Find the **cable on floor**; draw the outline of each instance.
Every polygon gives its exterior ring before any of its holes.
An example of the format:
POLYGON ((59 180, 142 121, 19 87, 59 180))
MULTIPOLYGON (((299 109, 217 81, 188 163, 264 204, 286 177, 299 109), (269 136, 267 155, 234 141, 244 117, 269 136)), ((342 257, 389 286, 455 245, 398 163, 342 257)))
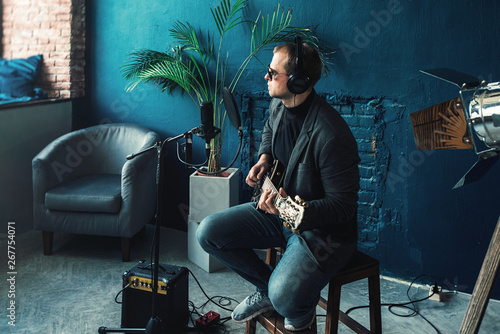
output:
MULTIPOLYGON (((441 334, 441 332, 425 317, 418 311, 416 304, 432 297, 436 293, 433 291, 429 296, 416 300, 412 300, 409 293, 414 283, 419 279, 423 277, 431 277, 434 281, 434 286, 438 286, 436 280, 432 275, 423 274, 413 279, 408 288, 406 292, 409 302, 399 303, 382 303, 381 306, 387 306, 389 311, 394 315, 400 317, 407 317, 420 316, 424 320, 435 330, 437 334, 441 334), (401 314, 394 311, 393 309, 398 307, 410 310, 413 312, 406 314, 401 314)), ((345 312, 346 315, 353 311, 357 309, 366 308, 370 305, 364 305, 360 306, 353 307, 349 309, 345 312)))

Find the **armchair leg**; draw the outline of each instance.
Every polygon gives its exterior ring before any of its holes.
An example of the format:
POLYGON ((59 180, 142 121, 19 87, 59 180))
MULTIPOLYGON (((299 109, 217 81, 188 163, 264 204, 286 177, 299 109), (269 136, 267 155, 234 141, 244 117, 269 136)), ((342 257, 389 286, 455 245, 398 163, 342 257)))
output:
POLYGON ((122 237, 121 240, 122 259, 122 262, 129 262, 130 260, 130 238, 122 237))
POLYGON ((43 251, 44 255, 50 255, 52 254, 53 242, 53 232, 47 231, 42 231, 42 235, 43 251))

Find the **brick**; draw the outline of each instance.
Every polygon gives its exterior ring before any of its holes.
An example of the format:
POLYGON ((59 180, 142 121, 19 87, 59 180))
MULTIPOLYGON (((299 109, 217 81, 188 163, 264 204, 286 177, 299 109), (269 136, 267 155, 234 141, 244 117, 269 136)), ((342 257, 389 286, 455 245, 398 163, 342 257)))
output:
POLYGON ((71 50, 71 44, 69 43, 63 44, 59 43, 55 45, 55 50, 53 51, 62 52, 70 52, 71 50))
POLYGON ((374 174, 373 167, 371 166, 359 166, 359 169, 360 177, 365 178, 369 178, 373 177, 373 172, 374 174))
POLYGON ((361 178, 360 181, 360 187, 362 190, 371 191, 376 191, 377 189, 377 184, 374 179, 375 178, 366 179, 368 178, 361 178))
POLYGON ((364 191, 360 191, 358 195, 359 196, 358 201, 361 202, 365 203, 372 204, 375 202, 376 197, 376 193, 372 191, 366 191, 362 190, 364 191))
POLYGON ((72 17, 70 13, 60 13, 56 15, 56 19, 57 21, 66 22, 70 22, 72 17))
POLYGON ((375 152, 375 142, 371 141, 358 141, 358 151, 361 152, 371 152, 371 153, 375 152))
POLYGON ((60 83, 63 82, 69 82, 71 78, 71 76, 69 75, 56 75, 56 82, 60 83))
POLYGON ((33 35, 34 37, 41 38, 50 37, 60 37, 61 35, 60 30, 56 29, 36 29, 38 30, 34 30, 33 35))
POLYGON ((51 58, 58 59, 69 59, 71 58, 71 54, 68 52, 53 52, 49 54, 50 59, 51 58))
POLYGON ((63 90, 68 90, 72 87, 71 86, 69 82, 55 82, 57 83, 53 83, 52 86, 54 89, 63 90))
POLYGON ((376 159, 376 155, 373 153, 369 153, 359 152, 359 156, 361 160, 361 164, 372 164, 374 163, 376 159))
POLYGON ((37 53, 37 54, 49 52, 54 51, 54 46, 53 46, 46 44, 29 44, 31 45, 27 45, 27 50, 33 53, 37 53))
POLYGON ((70 59, 54 59, 53 64, 53 66, 58 67, 69 67, 70 65, 70 59))
POLYGON ((374 215, 374 208, 372 204, 370 204, 358 203, 358 213, 369 217, 373 217, 374 215))
POLYGON ((69 27, 71 26, 69 22, 52 21, 49 23, 49 27, 52 29, 56 29, 59 30, 71 28, 69 27))
POLYGON ((72 97, 72 93, 69 89, 67 90, 62 90, 59 92, 60 98, 70 98, 72 97))
POLYGON ((70 74, 70 68, 68 67, 55 67, 48 69, 48 73, 53 74, 59 75, 70 74))
POLYGON ((67 27, 65 27, 60 29, 60 33, 62 38, 60 39, 68 39, 69 41, 71 34, 71 28, 67 27))
POLYGON ((372 139, 375 137, 375 133, 374 129, 370 128, 352 127, 351 126, 351 130, 356 139, 372 139))

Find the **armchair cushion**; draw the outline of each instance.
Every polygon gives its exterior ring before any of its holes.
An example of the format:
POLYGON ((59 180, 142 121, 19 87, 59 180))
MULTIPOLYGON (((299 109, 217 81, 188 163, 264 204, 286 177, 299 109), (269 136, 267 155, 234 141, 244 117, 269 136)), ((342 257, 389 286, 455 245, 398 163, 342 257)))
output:
POLYGON ((119 213, 121 205, 121 175, 109 174, 91 174, 64 183, 46 192, 45 197, 45 201, 46 207, 50 210, 86 212, 103 213, 119 213))

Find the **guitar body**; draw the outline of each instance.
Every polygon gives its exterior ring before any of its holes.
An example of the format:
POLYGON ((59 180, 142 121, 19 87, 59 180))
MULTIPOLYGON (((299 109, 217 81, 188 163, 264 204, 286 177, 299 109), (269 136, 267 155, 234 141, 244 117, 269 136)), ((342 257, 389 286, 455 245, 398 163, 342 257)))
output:
POLYGON ((278 160, 275 160, 271 169, 267 176, 276 189, 280 189, 283 185, 285 173, 285 168, 282 163, 278 160))

